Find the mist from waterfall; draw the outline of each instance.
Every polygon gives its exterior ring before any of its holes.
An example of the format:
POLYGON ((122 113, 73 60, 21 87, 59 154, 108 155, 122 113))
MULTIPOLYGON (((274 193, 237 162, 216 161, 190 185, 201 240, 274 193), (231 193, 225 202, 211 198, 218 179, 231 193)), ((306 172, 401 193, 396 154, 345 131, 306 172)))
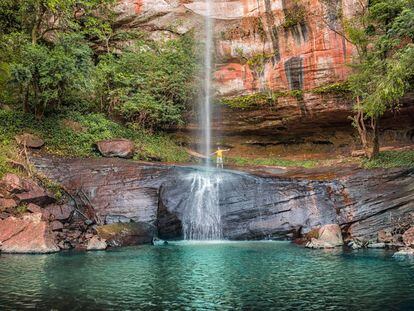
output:
POLYGON ((210 161, 212 150, 211 143, 212 89, 213 29, 214 25, 212 15, 212 0, 205 0, 206 9, 205 18, 203 73, 202 95, 199 104, 199 125, 201 129, 201 134, 199 138, 201 145, 201 153, 207 157, 203 168, 195 172, 187 177, 191 179, 191 188, 187 201, 186 199, 182 222, 183 228, 184 239, 189 240, 218 240, 222 238, 221 217, 219 205, 219 190, 222 177, 220 172, 211 167, 211 161, 210 161))

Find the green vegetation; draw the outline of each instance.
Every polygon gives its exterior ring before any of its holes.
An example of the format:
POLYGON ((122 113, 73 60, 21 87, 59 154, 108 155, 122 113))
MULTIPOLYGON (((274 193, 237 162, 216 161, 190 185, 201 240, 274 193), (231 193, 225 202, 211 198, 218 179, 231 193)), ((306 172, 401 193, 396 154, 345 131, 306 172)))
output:
POLYGON ((124 33, 115 26, 115 17, 113 12, 114 0, 74 1, 50 0, 21 0, 17 1, 5 0, 0 3, 0 70, 2 74, 0 81, 0 103, 8 105, 16 110, 20 109, 41 119, 48 114, 64 110, 76 110, 86 112, 100 112, 150 130, 163 129, 183 123, 183 113, 192 101, 194 94, 193 74, 196 68, 194 42, 191 34, 166 42, 153 42, 140 32, 124 33), (121 44, 134 37, 134 45, 121 44))
POLYGON ((270 106, 275 104, 275 100, 272 93, 255 93, 246 95, 229 98, 225 98, 220 101, 220 103, 226 106, 236 109, 255 109, 262 106, 270 106))
POLYGON ((353 18, 345 22, 345 38, 356 46, 358 55, 353 64, 354 71, 349 80, 349 86, 355 99, 355 109, 354 124, 358 131, 366 154, 370 158, 375 158, 379 153, 379 120, 387 111, 398 109, 401 99, 408 91, 412 90, 414 75, 414 32, 413 28, 414 8, 414 0, 398 0, 394 1, 382 0, 375 0, 368 3, 360 2, 357 9, 359 13, 353 18))
POLYGON ((414 151, 412 150, 410 151, 389 151, 379 152, 378 156, 373 159, 367 159, 362 162, 362 166, 369 169, 374 168, 386 168, 403 167, 407 167, 414 168, 414 151))
MULTIPOLYGON (((189 160, 186 152, 178 146, 165 134, 154 132, 149 132, 139 128, 137 129, 114 122, 99 113, 92 113, 85 115, 78 112, 73 112, 45 117, 41 120, 36 119, 33 115, 19 112, 0 110, 0 139, 2 142, 2 148, 12 151, 14 143, 14 136, 22 132, 28 132, 37 135, 45 140, 45 150, 53 154, 65 156, 80 157, 89 157, 100 156, 92 146, 98 141, 113 138, 125 138, 133 140, 135 142, 137 149, 136 159, 143 160, 153 160, 177 162, 189 160)), ((0 167, 4 172, 10 169, 6 162, 6 157, 2 154, 0 161, 0 167)))
POLYGON ((309 91, 315 94, 341 94, 346 95, 350 93, 351 92, 349 88, 349 86, 347 82, 338 82, 336 83, 328 84, 315 88, 309 91))
POLYGON ((194 97, 193 73, 195 69, 194 44, 191 35, 187 35, 179 39, 156 44, 150 44, 144 41, 138 41, 133 48, 125 50, 121 57, 116 58, 112 55, 104 55, 97 67, 97 92, 101 103, 106 103, 107 112, 111 114, 115 112, 126 121, 141 125, 148 129, 163 128, 183 123, 183 113, 189 105, 194 97))
POLYGON ((256 93, 234 97, 229 98, 225 98, 220 101, 220 104, 236 109, 251 110, 259 108, 276 106, 278 98, 285 97, 294 97, 299 101, 303 99, 303 90, 291 90, 293 91, 288 91, 272 92, 272 91, 261 93, 256 93))
POLYGON ((292 7, 288 9, 284 9, 285 19, 283 23, 281 25, 284 29, 288 29, 292 27, 300 24, 304 22, 306 17, 306 11, 305 6, 299 3, 299 1, 295 0, 292 7))
POLYGON ((14 141, 15 134, 26 132, 38 135, 46 142, 44 150, 57 155, 86 157, 99 156, 92 146, 99 140, 114 138, 128 138, 135 142, 137 149, 136 160, 189 161, 188 155, 167 136, 162 130, 181 124, 194 96, 194 74, 196 69, 195 44, 191 33, 167 42, 155 42, 139 31, 125 31, 115 26, 116 14, 114 10, 115 0, 5 0, 0 2, 0 176, 12 171, 18 172, 19 163, 26 160, 14 141))
POLYGON ((318 161, 314 160, 291 160, 276 158, 256 158, 234 157, 226 158, 226 162, 230 164, 242 166, 272 166, 293 167, 297 167, 312 168, 318 166, 318 161))

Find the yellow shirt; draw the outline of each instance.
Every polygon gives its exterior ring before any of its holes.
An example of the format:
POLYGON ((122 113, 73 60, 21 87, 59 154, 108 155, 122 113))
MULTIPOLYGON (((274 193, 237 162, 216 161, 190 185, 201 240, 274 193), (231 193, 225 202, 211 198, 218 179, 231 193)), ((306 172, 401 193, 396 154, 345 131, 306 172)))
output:
POLYGON ((223 150, 217 150, 216 153, 218 158, 222 158, 223 156, 223 150))

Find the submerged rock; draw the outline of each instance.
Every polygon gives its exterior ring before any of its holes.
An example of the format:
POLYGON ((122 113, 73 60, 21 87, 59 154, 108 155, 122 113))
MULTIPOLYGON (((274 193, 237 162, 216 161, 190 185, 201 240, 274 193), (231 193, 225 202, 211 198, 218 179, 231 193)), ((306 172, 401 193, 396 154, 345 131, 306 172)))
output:
POLYGON ((324 241, 318 239, 312 238, 311 241, 306 244, 307 249, 308 248, 319 249, 324 249, 335 248, 335 246, 331 244, 324 241))
POLYGON ((0 248, 2 252, 9 253, 50 253, 60 251, 55 241, 54 236, 51 232, 47 223, 47 222, 41 220, 42 216, 40 213, 33 214, 25 215, 21 218, 10 217, 0 221, 0 241, 1 245, 0 248))
POLYGON ((97 146, 100 153, 105 157, 132 158, 135 152, 135 147, 133 142, 129 140, 125 139, 114 139, 110 140, 106 140, 97 142, 97 146))

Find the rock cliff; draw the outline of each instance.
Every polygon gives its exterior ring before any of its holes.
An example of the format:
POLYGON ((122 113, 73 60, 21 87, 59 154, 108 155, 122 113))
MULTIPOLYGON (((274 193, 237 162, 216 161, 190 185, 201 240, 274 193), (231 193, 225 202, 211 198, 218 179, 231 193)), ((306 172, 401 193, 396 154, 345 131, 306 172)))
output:
MULTIPOLYGON (((398 226, 398 222, 410 217, 414 209, 414 186, 412 182, 414 171, 410 169, 374 170, 367 171, 354 168, 343 168, 340 172, 330 171, 311 171, 303 172, 279 170, 275 171, 264 170, 247 173, 227 170, 217 173, 222 175, 224 181, 219 187, 219 200, 224 238, 233 239, 294 238, 326 224, 339 224, 348 239, 376 240, 379 230, 391 230, 398 226)), ((81 189, 88 195, 100 218, 107 223, 130 222, 143 222, 156 227, 161 238, 178 238, 182 236, 181 222, 183 211, 183 202, 190 194, 190 181, 186 177, 198 169, 193 167, 187 167, 145 164, 115 159, 49 159, 34 158, 35 165, 49 177, 61 183, 68 189, 74 191, 81 189)))
MULTIPOLYGON (((280 90, 311 89, 332 82, 343 80, 348 72, 346 64, 353 52, 353 47, 338 33, 340 29, 340 17, 338 12, 343 12, 348 18, 356 8, 351 0, 338 0, 326 5, 327 1, 313 0, 296 1, 292 0, 253 0, 233 1, 214 0, 212 4, 212 17, 215 21, 215 48, 217 63, 215 75, 217 94, 225 95, 245 94, 254 91, 274 89, 280 90)), ((207 13, 205 1, 185 1, 123 0, 118 4, 119 23, 125 27, 139 27, 150 31, 154 38, 183 34, 194 28, 202 29, 204 17, 207 13)))
MULTIPOLYGON (((279 154, 288 148, 291 154, 299 147, 325 152, 346 151, 358 144, 349 118, 353 113, 352 109, 353 103, 343 92, 314 93, 315 89, 345 80, 349 72, 348 64, 352 59, 354 47, 340 35, 342 31, 341 19, 351 17, 358 8, 356 0, 226 0, 212 0, 212 16, 214 20, 215 59, 214 86, 218 103, 223 99, 255 94, 265 94, 273 92, 301 92, 293 96, 279 96, 268 105, 255 105, 245 108, 217 104, 214 108, 213 132, 215 142, 232 147, 240 154, 279 154)), ((152 38, 159 40, 175 37, 194 30, 199 39, 203 40, 204 17, 207 13, 205 1, 179 0, 121 0, 115 9, 118 13, 117 26, 129 30, 133 29, 146 30, 152 38)), ((414 142, 414 105, 411 97, 405 104, 406 108, 387 116, 381 123, 382 144, 392 144, 397 141, 405 144, 414 142)), ((200 144, 192 134, 199 129, 195 116, 191 115, 187 126, 182 129, 178 137, 187 143, 194 145, 200 144)))

